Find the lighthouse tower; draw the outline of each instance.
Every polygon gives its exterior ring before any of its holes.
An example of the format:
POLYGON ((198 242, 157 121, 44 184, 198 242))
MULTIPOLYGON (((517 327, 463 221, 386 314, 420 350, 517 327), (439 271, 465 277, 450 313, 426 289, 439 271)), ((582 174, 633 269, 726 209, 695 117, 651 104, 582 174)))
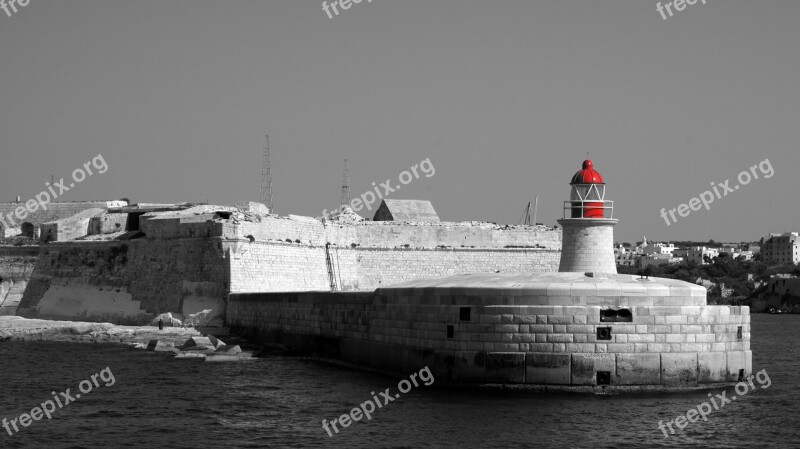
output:
POLYGON ((595 170, 592 160, 585 160, 581 169, 572 177, 570 199, 564 203, 564 218, 557 221, 563 227, 562 238, 562 248, 559 272, 576 272, 617 273, 613 245, 614 241, 613 228, 618 222, 613 216, 613 201, 605 200, 605 183, 602 176, 595 170))

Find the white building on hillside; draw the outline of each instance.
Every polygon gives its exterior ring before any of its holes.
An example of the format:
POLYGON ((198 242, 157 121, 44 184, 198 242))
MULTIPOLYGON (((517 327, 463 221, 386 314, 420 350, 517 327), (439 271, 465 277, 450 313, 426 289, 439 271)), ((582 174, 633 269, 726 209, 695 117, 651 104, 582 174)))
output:
POLYGON ((694 247, 689 250, 687 260, 689 262, 694 262, 695 264, 702 265, 709 264, 712 259, 716 258, 719 254, 719 250, 716 248, 698 247, 694 247))

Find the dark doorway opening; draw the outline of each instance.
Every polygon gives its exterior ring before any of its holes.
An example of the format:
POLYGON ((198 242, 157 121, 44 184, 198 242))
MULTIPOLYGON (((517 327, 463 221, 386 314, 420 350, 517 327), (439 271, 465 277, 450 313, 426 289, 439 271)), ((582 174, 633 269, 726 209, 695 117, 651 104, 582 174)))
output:
POLYGON ((133 212, 128 214, 126 225, 126 231, 140 231, 140 225, 139 218, 146 212, 133 212))
POLYGON ((26 222, 21 224, 21 235, 25 237, 33 238, 34 236, 35 228, 33 224, 29 222, 26 222))

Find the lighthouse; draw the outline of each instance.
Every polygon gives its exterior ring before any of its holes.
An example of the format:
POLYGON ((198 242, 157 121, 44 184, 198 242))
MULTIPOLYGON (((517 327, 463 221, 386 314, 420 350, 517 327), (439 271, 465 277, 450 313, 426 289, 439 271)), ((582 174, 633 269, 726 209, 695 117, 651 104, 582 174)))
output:
POLYGON ((743 385, 752 373, 752 352, 750 348, 750 315, 748 306, 707 305, 706 288, 680 280, 615 273, 613 202, 606 200, 606 183, 588 159, 570 180, 570 195, 564 206, 560 272, 478 273, 416 279, 379 288, 373 292, 306 292, 274 293, 232 294, 227 317, 236 316, 233 326, 249 330, 254 335, 265 335, 273 342, 376 370, 402 375, 422 366, 428 367, 438 382, 487 386, 509 385, 530 391, 589 393, 685 391, 743 385))
POLYGON ((613 229, 619 220, 613 219, 613 201, 606 200, 606 185, 601 174, 595 170, 593 162, 587 159, 583 163, 581 169, 572 176, 571 183, 570 200, 564 202, 564 216, 558 222, 562 228, 562 248, 559 272, 610 273, 617 274, 613 248, 614 240, 613 229))

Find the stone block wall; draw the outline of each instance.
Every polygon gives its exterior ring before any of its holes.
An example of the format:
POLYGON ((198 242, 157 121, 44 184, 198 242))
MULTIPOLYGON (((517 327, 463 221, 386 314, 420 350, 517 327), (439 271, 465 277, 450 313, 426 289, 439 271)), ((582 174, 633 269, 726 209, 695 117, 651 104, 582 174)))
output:
POLYGON ((355 246, 375 248, 426 248, 430 249, 441 248, 493 248, 497 249, 512 248, 524 248, 561 250, 561 232, 541 226, 500 226, 489 223, 447 222, 429 223, 363 222, 353 225, 343 225, 332 223, 326 225, 327 239, 331 244, 345 248, 355 246))
POLYGON ((126 323, 141 323, 162 312, 181 312, 186 298, 198 296, 186 286, 199 282, 214 284, 220 288, 207 290, 220 292, 216 300, 224 302, 229 285, 229 270, 222 243, 218 240, 191 239, 158 240, 139 239, 130 241, 82 242, 51 243, 41 248, 36 269, 34 270, 18 311, 21 316, 126 323))
POLYGON ((369 291, 385 286, 417 279, 459 274, 504 272, 509 273, 531 273, 555 271, 559 256, 558 251, 544 250, 503 249, 494 250, 484 249, 413 249, 343 248, 329 247, 328 254, 331 264, 331 271, 327 266, 325 248, 292 243, 237 242, 227 244, 231 251, 231 293, 282 291, 331 290, 331 277, 339 290, 348 291, 354 290, 369 291))
POLYGON ((598 389, 598 373, 607 373, 609 387, 658 388, 681 388, 737 381, 751 373, 749 310, 745 307, 709 306, 633 306, 633 321, 629 323, 606 323, 600 321, 601 306, 499 306, 482 304, 497 302, 497 297, 489 296, 459 303, 455 296, 447 306, 431 296, 393 298, 379 293, 360 293, 232 294, 228 310, 228 324, 238 331, 263 340, 285 344, 329 358, 337 358, 365 367, 399 373, 411 372, 428 364, 437 377, 452 382, 481 383, 519 383, 570 389, 598 389), (610 328, 610 340, 598 339, 598 328, 610 328))
MULTIPOLYGON (((262 217, 260 222, 244 221, 229 229, 227 223, 221 234, 239 240, 231 243, 231 293, 279 291, 330 290, 332 281, 339 290, 372 290, 384 286, 421 278, 470 273, 518 272, 529 273, 557 271, 561 233, 541 227, 524 227, 507 229, 488 224, 473 226, 461 223, 420 224, 378 223, 368 222, 354 225, 326 224, 309 217, 271 217, 262 217), (330 243, 326 253, 325 243, 330 243)), ((175 222, 176 229, 186 225, 175 222)))
POLYGON ((233 225, 225 220, 215 216, 214 214, 186 217, 174 217, 164 218, 148 216, 147 215, 140 217, 140 229, 148 238, 154 240, 204 238, 218 238, 225 235, 225 229, 233 231, 233 225))
POLYGON ((244 221, 239 223, 232 238, 265 242, 290 242, 319 247, 324 247, 329 241, 326 230, 321 221, 310 217, 290 216, 286 217, 271 216, 261 217, 261 222, 244 221))
POLYGON ((273 242, 237 242, 226 243, 230 256, 230 293, 277 291, 312 291, 317 290, 326 291, 330 290, 330 282, 326 266, 325 247, 313 247, 301 244, 273 242))
POLYGON ((532 249, 432 249, 418 250, 402 248, 398 249, 360 248, 347 249, 331 248, 329 251, 334 264, 336 282, 340 290, 370 290, 418 279, 431 278, 460 274, 491 273, 536 273, 556 271, 559 259, 559 252, 554 250, 532 249))
POLYGON ((616 273, 616 263, 613 246, 614 242, 613 228, 617 220, 601 219, 561 219, 557 221, 562 227, 563 245, 559 271, 566 272, 587 272, 616 273))
POLYGON ((0 247, 0 315, 15 315, 17 311, 18 305, 21 300, 35 266, 39 250, 39 246, 23 246, 19 247, 0 247))
POLYGON ((95 217, 91 218, 89 224, 89 234, 93 235, 110 234, 125 231, 128 219, 128 214, 124 213, 108 213, 95 217))
POLYGON ((523 248, 561 250, 561 235, 559 231, 540 226, 521 226, 505 227, 487 223, 455 223, 449 222, 427 223, 365 222, 353 224, 342 224, 335 222, 324 223, 312 217, 291 216, 285 217, 271 216, 260 218, 261 222, 245 221, 238 223, 234 238, 244 239, 250 237, 256 241, 272 242, 288 240, 314 246, 323 246, 327 243, 342 248, 360 247, 365 248, 424 248, 428 249, 445 248, 493 248, 497 249, 512 248, 523 248))
POLYGON ((89 226, 91 219, 102 214, 105 209, 95 208, 82 211, 75 215, 52 222, 44 223, 40 224, 40 241, 43 243, 54 241, 60 241, 71 240, 88 235, 90 233, 89 226))

